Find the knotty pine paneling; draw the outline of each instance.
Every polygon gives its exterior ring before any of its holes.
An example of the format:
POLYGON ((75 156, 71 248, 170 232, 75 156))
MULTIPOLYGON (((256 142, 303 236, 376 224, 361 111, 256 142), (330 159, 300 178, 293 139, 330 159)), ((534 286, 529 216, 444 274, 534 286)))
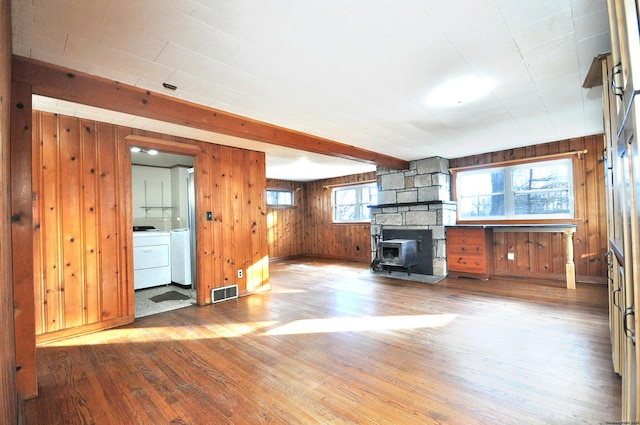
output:
MULTIPOLYGON (((607 274, 605 256, 607 250, 605 204, 604 167, 600 157, 605 144, 602 135, 589 136, 471 156, 451 159, 450 164, 451 168, 488 164, 501 161, 516 160, 586 149, 588 153, 579 157, 573 155, 575 199, 575 219, 569 221, 577 223, 577 229, 574 235, 574 258, 577 280, 604 282, 607 274)), ((565 279, 565 261, 564 238, 562 233, 504 233, 494 232, 494 274, 503 276, 516 275, 565 279), (515 252, 515 261, 507 260, 507 252, 515 252)))
MULTIPOLYGON (((0 395, 0 424, 17 424, 20 400, 16 378, 16 349, 14 321, 14 297, 12 273, 13 266, 12 262, 11 237, 12 228, 10 218, 12 214, 11 195, 11 172, 10 161, 6 160, 10 157, 10 116, 16 104, 6 101, 11 98, 11 37, 10 0, 3 0, 0 4, 0 84, 0 105, 0 155, 3 159, 0 163, 0 395)), ((35 369, 27 372, 35 376, 35 369)), ((36 345, 32 343, 34 351, 36 345)))
POLYGON ((333 223, 332 216, 331 186, 353 183, 376 181, 376 172, 370 172, 336 178, 307 182, 305 218, 305 250, 306 254, 330 258, 337 258, 356 261, 371 262, 371 246, 370 223, 346 224, 342 223, 338 224, 333 223))
POLYGON ((293 191, 294 201, 294 207, 273 207, 267 206, 267 239, 270 259, 278 259, 294 257, 306 254, 305 247, 305 222, 306 184, 303 182, 299 182, 271 179, 267 179, 267 189, 284 189, 293 191))
POLYGON ((133 321, 134 317, 131 192, 131 172, 128 136, 143 136, 155 140, 160 149, 169 152, 195 154, 197 276, 199 304, 211 303, 211 289, 238 283, 240 296, 268 288, 267 213, 265 203, 266 178, 264 153, 200 142, 87 120, 41 112, 33 112, 33 161, 32 168, 34 187, 34 233, 36 333, 42 341, 133 321), (213 212, 213 221, 205 220, 207 210, 213 212), (237 269, 243 269, 243 278, 237 278, 237 269))
POLYGON ((197 216, 204 218, 207 210, 213 213, 213 221, 197 220, 196 225, 198 248, 198 299, 200 304, 211 303, 211 289, 238 283, 239 294, 244 295, 268 288, 268 256, 266 238, 266 216, 265 195, 266 185, 264 153, 204 143, 198 143, 204 153, 197 156, 195 165, 196 179, 196 202, 197 216), (243 278, 237 278, 237 269, 243 269, 243 278))
POLYGON ((120 251, 127 251, 126 238, 126 215, 123 201, 127 193, 126 185, 128 173, 124 158, 129 156, 124 144, 116 141, 116 127, 77 118, 34 111, 33 118, 34 123, 32 180, 34 187, 34 233, 36 333, 41 334, 77 328, 102 322, 132 317, 127 300, 133 297, 132 287, 128 284, 128 265, 120 251))

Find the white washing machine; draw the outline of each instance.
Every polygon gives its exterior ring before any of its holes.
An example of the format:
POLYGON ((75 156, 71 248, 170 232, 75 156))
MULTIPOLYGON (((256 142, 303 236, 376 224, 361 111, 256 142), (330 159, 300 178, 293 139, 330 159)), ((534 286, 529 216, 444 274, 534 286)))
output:
POLYGON ((171 260, 171 281, 178 284, 186 286, 192 286, 191 265, 190 234, 188 227, 170 230, 171 260))

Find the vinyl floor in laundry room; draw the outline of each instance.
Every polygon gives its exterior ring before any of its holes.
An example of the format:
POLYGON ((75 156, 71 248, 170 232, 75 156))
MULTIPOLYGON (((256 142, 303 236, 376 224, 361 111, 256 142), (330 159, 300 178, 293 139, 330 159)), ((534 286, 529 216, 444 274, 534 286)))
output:
POLYGON ((175 285, 165 285, 161 286, 143 289, 135 291, 135 317, 139 318, 160 313, 190 306, 196 304, 196 290, 189 288, 185 288, 175 285))

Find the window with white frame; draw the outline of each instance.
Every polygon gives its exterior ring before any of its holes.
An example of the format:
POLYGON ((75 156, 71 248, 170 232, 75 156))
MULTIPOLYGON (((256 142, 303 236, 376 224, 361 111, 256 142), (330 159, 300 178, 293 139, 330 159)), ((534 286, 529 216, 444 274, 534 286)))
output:
POLYGON ((462 220, 555 219, 574 218, 574 197, 572 159, 568 158, 557 160, 525 163, 511 166, 485 168, 477 170, 456 171, 456 186, 458 218, 462 220))
POLYGON ((342 223, 347 222, 359 222, 370 221, 371 215, 369 205, 377 205, 377 187, 376 183, 335 187, 332 189, 333 221, 342 223))
POLYGON ((283 189, 267 189, 266 194, 266 202, 268 206, 276 206, 289 207, 294 205, 294 201, 293 190, 283 189))

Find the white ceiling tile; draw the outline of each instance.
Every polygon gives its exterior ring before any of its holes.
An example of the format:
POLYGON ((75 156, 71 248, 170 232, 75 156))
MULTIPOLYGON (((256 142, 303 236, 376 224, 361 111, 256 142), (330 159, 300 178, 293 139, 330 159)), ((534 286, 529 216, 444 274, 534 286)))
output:
MULTIPOLYGON (((593 57, 609 47, 604 2, 597 0, 463 0, 449 3, 439 0, 381 0, 256 2, 247 0, 118 0, 91 2, 76 0, 12 0, 13 52, 183 99, 405 159, 418 159, 433 155, 456 156, 577 136, 602 126, 599 97, 579 88, 593 57), (441 82, 467 73, 495 82, 488 96, 454 110, 425 104, 426 95, 441 82), (179 87, 173 93, 161 87, 164 80, 179 87)), ((267 164, 285 164, 303 156, 295 151, 133 117, 129 125, 211 141, 222 141, 267 152, 267 164)), ((63 104, 53 106, 69 113, 82 114, 81 107, 63 104)), ((268 176, 287 177, 286 167, 268 168, 268 176)), ((309 162, 326 165, 332 161, 311 155, 309 162)), ((101 117, 102 112, 88 111, 91 117, 101 117)), ((105 119, 123 119, 104 112, 105 119)))
POLYGON ((513 0, 496 0, 497 5, 502 15, 509 26, 513 30, 530 25, 533 22, 537 22, 571 8, 571 0, 537 0, 533 1, 513 0))
POLYGON ((576 19, 580 19, 586 15, 590 15, 594 13, 598 13, 602 16, 606 16, 607 12, 607 2, 600 0, 571 0, 571 6, 573 15, 576 19))
POLYGON ((575 19, 574 24, 575 28, 576 38, 579 41, 585 39, 591 38, 597 35, 604 34, 609 35, 609 22, 606 15, 598 12, 592 12, 575 19))
POLYGON ((502 24, 502 16, 499 10, 495 6, 494 0, 469 0, 462 2, 447 2, 449 7, 432 14, 428 9, 427 13, 446 36, 454 45, 461 45, 473 40, 484 33, 492 31, 494 25, 502 24))
POLYGON ((522 52, 524 59, 531 74, 535 76, 533 80, 538 80, 546 78, 553 75, 563 74, 574 77, 579 69, 579 65, 576 44, 573 35, 569 34, 562 37, 555 38, 544 42, 522 52))
POLYGON ((517 28, 512 28, 513 37, 518 46, 521 50, 525 50, 533 48, 542 44, 546 44, 557 38, 564 38, 571 34, 575 39, 573 23, 571 19, 571 9, 565 9, 543 20, 532 22, 531 24, 517 28))
POLYGON ((215 60, 193 51, 191 51, 181 46, 169 42, 162 50, 154 62, 171 69, 179 70, 203 79, 219 78, 214 74, 215 66, 215 60))
POLYGON ((194 49, 202 43, 212 28, 204 23, 187 15, 168 8, 155 7, 151 9, 151 15, 144 25, 142 30, 148 37, 179 45, 189 49, 194 49))
POLYGON ((83 34, 99 40, 103 33, 106 26, 105 11, 108 15, 111 4, 105 3, 102 8, 96 8, 93 3, 81 0, 66 0, 64 6, 67 10, 64 13, 60 8, 59 2, 53 1, 34 1, 34 24, 39 28, 55 27, 62 28, 66 28, 67 32, 74 32, 83 34))
POLYGON ((139 57, 143 59, 152 61, 155 60, 167 43, 165 40, 152 37, 146 34, 141 34, 138 28, 134 26, 130 26, 126 27, 122 25, 116 26, 109 26, 106 30, 101 42, 110 48, 123 51, 133 56, 139 57))

